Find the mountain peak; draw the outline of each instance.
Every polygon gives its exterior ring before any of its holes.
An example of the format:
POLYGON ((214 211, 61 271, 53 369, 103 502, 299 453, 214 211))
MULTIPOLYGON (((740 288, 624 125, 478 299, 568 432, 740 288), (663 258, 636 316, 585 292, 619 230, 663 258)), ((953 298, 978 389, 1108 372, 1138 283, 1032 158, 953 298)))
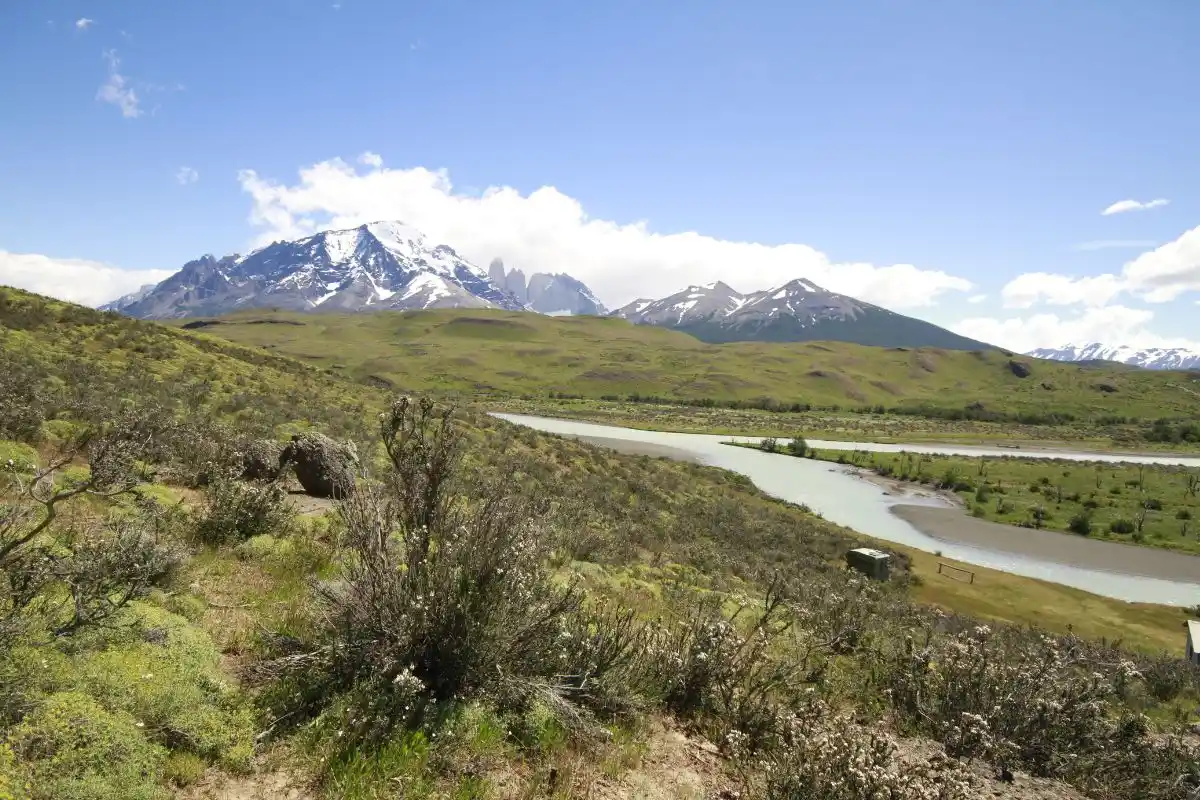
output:
POLYGON ((692 286, 659 300, 639 299, 612 313, 636 324, 646 324, 672 328, 711 342, 754 341, 801 341, 822 340, 845 341, 874 346, 935 347, 970 350, 985 349, 988 345, 958 335, 921 320, 906 317, 855 299, 829 292, 806 278, 797 278, 777 287, 743 296, 720 281, 702 286, 692 286))
POLYGON ((1111 361, 1149 369, 1166 370, 1200 369, 1200 348, 1190 347, 1152 347, 1140 348, 1129 345, 1109 345, 1098 341, 1084 344, 1069 344, 1055 348, 1041 348, 1030 351, 1027 355, 1037 358, 1070 362, 1111 361))
POLYGON ((236 309, 268 307, 302 311, 315 310, 349 311, 457 307, 494 307, 523 311, 526 306, 495 285, 484 270, 460 257, 448 244, 431 245, 422 232, 402 222, 383 220, 347 229, 326 230, 295 241, 275 242, 244 257, 216 259, 209 255, 195 261, 132 302, 118 301, 117 311, 142 318, 168 318, 227 313, 236 309))
POLYGON ((414 227, 400 220, 379 220, 348 228, 324 230, 293 241, 276 241, 247 255, 221 258, 207 255, 189 263, 165 281, 118 299, 104 308, 132 316, 153 319, 222 314, 239 309, 268 307, 299 311, 359 311, 470 307, 496 308, 568 314, 598 314, 606 312, 585 285, 566 274, 535 274, 526 288, 524 275, 518 269, 507 273, 501 259, 493 260, 486 271, 464 258, 448 243, 435 243, 414 227))
POLYGON ((796 278, 779 288, 791 291, 797 291, 816 294, 831 294, 829 291, 819 286, 810 280, 805 278, 796 278))

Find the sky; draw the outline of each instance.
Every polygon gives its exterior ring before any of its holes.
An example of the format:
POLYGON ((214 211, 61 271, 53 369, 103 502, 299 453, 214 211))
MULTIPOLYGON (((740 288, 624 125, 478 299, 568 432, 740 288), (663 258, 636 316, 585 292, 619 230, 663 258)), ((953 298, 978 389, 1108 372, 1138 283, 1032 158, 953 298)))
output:
POLYGON ((801 278, 1014 350, 1095 341, 1115 344, 1200 347, 1200 46, 1200 4, 1189 0, 907 1, 607 0, 603 3, 362 0, 212 0, 189 4, 142 0, 1 0, 0 10, 0 266, 0 283, 96 305, 164 277, 199 255, 244 252, 270 241, 380 219, 401 219, 485 267, 496 256, 528 273, 561 270, 584 280, 609 307, 720 279, 747 292, 801 278))

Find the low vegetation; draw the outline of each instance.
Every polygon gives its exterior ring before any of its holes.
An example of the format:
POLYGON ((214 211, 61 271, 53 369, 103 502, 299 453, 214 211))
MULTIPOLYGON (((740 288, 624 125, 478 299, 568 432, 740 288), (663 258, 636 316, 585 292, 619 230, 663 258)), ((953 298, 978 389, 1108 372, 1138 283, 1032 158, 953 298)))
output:
POLYGON ((842 566, 845 549, 868 540, 754 490, 745 479, 707 467, 619 454, 542 434, 431 400, 392 399, 272 356, 253 368, 279 386, 240 382, 255 352, 16 294, 24 327, 0 331, 0 351, 22 378, 6 384, 0 489, 0 797, 24 800, 187 796, 234 780, 259 797, 267 775, 290 774, 310 798, 587 796, 650 767, 664 728, 676 731, 703 756, 707 789, 763 798, 965 798, 989 790, 998 775, 1063 782, 1095 798, 1189 800, 1200 788, 1200 745, 1185 732, 1200 697, 1200 672, 1178 658, 1025 626, 994 624, 918 604, 912 562, 898 551, 892 581, 871 582, 842 566), (272 452, 306 431, 354 443, 358 467, 345 496, 310 503, 287 470, 253 469, 252 441, 272 452), (169 382, 188 374, 190 360, 212 367, 211 392, 176 403, 169 382), (290 406, 271 395, 306 392, 290 406))
MULTIPOLYGON (((703 434, 787 437, 799 432, 807 438, 824 440, 893 443, 959 444, 1019 448, 1066 446, 1095 451, 1170 452, 1196 452, 1194 441, 1180 437, 1159 438, 1154 432, 1158 423, 1122 417, 1054 424, 1038 424, 921 416, 868 409, 818 410, 765 409, 753 407, 732 408, 629 401, 624 399, 598 400, 563 397, 557 394, 550 397, 503 398, 489 401, 488 407, 495 411, 572 419, 640 429, 703 434)), ((1171 430, 1176 431, 1192 423, 1170 421, 1171 430)))
POLYGON ((870 453, 863 451, 813 450, 809 457, 858 466, 889 478, 918 483, 957 494, 972 515, 1002 523, 1074 533, 1083 536, 1170 549, 1200 554, 1200 530, 1195 519, 1200 516, 1200 470, 1176 466, 1018 458, 975 458, 899 453, 870 453))
POLYGON ((357 380, 405 392, 428 392, 495 399, 578 397, 593 401, 682 404, 694 408, 764 409, 772 411, 853 411, 938 419, 948 424, 984 422, 1060 427, 1103 425, 1135 430, 1172 443, 1200 441, 1194 421, 1200 409, 1200 380, 1188 373, 1154 372, 1114 365, 1098 366, 1020 359, 999 351, 973 352, 931 349, 874 348, 842 343, 735 343, 711 346, 679 332, 600 317, 554 318, 513 312, 445 310, 420 312, 363 314, 238 313, 220 319, 184 322, 205 333, 296 358, 357 380))

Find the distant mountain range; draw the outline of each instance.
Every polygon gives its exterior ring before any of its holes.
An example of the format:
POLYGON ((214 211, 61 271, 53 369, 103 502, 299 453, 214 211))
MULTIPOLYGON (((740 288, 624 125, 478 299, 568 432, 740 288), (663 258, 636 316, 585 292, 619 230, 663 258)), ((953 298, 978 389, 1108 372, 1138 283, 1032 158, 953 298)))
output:
MULTIPOLYGON (((243 309, 356 312, 448 308, 490 308, 558 315, 602 315, 610 313, 585 284, 565 273, 534 273, 527 278, 520 269, 507 269, 501 258, 492 260, 487 271, 465 259, 447 244, 429 242, 420 231, 397 221, 380 221, 342 230, 325 231, 299 240, 276 242, 245 255, 202 256, 164 280, 118 299, 101 308, 149 320, 219 315, 243 309)), ((966 350, 983 349, 989 346, 931 324, 826 290, 803 278, 774 289, 743 295, 722 282, 693 287, 658 300, 639 300, 611 313, 634 323, 670 327, 709 342, 829 340, 888 347, 935 347, 966 350)))
POLYGON ((1101 361, 1118 362, 1148 369, 1169 370, 1200 369, 1200 352, 1182 348, 1147 348, 1141 349, 1120 345, 1106 345, 1102 343, 1092 343, 1081 345, 1068 345, 1058 348, 1043 348, 1031 351, 1027 355, 1038 358, 1072 362, 1101 361))
POLYGON ((554 316, 565 315, 603 315, 608 312, 586 285, 565 273, 534 273, 527 281, 524 273, 518 269, 506 271, 503 261, 498 258, 491 262, 488 273, 492 281, 534 311, 554 316))
POLYGON ((248 308, 274 308, 297 311, 348 311, 403 310, 464 307, 543 311, 558 313, 603 313, 603 309, 587 287, 566 275, 533 274, 527 286, 519 271, 505 276, 502 263, 493 265, 492 275, 458 255, 449 245, 429 243, 421 232, 402 223, 383 221, 343 230, 326 231, 300 240, 276 242, 244 256, 232 255, 219 259, 209 254, 184 265, 182 269, 157 285, 146 286, 101 308, 136 317, 158 319, 221 314, 248 308))
POLYGON ((992 349, 990 345, 962 336, 927 322, 902 315, 853 298, 828 291, 806 279, 796 279, 780 287, 744 295, 721 282, 691 287, 660 300, 639 299, 612 313, 635 323, 655 325, 675 329, 709 342, 756 341, 842 341, 872 346, 899 347, 933 347, 964 350, 992 349))

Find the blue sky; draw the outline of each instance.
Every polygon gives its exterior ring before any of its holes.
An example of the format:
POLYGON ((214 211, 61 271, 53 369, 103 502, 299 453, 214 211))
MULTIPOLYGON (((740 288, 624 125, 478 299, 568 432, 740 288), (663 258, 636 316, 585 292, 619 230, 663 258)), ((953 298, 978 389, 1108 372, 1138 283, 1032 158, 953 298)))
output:
POLYGON ((801 277, 1016 348, 1095 338, 1145 344, 1200 341, 1200 160, 1197 156, 1200 4, 1184 1, 807 2, 416 2, 266 0, 9 2, 0 6, 0 194, 0 281, 96 303, 205 253, 241 252, 270 238, 398 215, 478 261, 497 256, 528 271, 557 268, 583 278, 611 305, 719 278, 744 291, 801 277), (1100 212, 1125 200, 1150 206, 1105 215, 1100 212))

